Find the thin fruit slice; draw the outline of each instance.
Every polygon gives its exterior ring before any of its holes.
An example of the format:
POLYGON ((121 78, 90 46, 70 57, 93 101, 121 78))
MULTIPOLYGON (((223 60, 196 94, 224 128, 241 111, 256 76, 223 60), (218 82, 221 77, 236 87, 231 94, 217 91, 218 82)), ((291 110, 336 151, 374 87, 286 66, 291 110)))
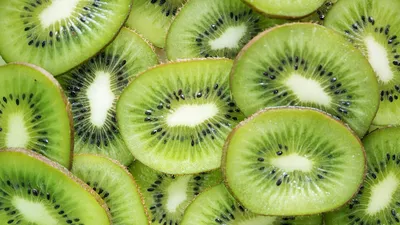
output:
POLYGON ((228 191, 224 185, 221 184, 201 193, 189 206, 185 212, 181 225, 218 225, 222 224, 227 225, 292 225, 322 225, 322 215, 315 215, 307 217, 278 217, 257 215, 249 211, 239 204, 235 199, 228 191))
POLYGON ((152 224, 165 224, 180 225, 184 212, 191 201, 200 193, 204 190, 216 185, 222 182, 222 176, 220 170, 192 175, 181 175, 183 176, 170 175, 153 170, 136 160, 130 167, 130 171, 137 181, 139 188, 143 194, 147 207, 149 210, 152 224))
POLYGON ((219 167, 222 153, 222 147, 226 138, 232 129, 243 117, 230 95, 228 80, 229 72, 232 66, 232 61, 227 59, 200 59, 181 62, 176 62, 162 65, 149 70, 137 77, 123 92, 117 104, 117 114, 118 122, 123 139, 134 156, 143 163, 152 168, 169 174, 187 174, 208 171, 219 167))
POLYGON ((132 0, 126 0, 15 0, 11 1, 3 0, 0 3, 0 15, 2 15, 0 22, 0 53, 7 62, 13 62, 18 61, 28 62, 43 67, 54 75, 58 75, 71 69, 94 55, 107 45, 115 36, 129 15, 132 0))
POLYGON ((335 212, 328 213, 325 218, 326 225, 374 224, 400 224, 400 142, 399 138, 400 134, 400 128, 393 128, 379 129, 366 136, 363 140, 367 156, 367 165, 368 169, 366 178, 362 187, 358 193, 346 206, 335 212))
POLYGON ((265 107, 278 106, 303 106, 317 108, 323 110, 347 123, 359 136, 363 136, 368 130, 378 108, 379 100, 378 83, 371 67, 363 55, 342 37, 331 30, 315 24, 307 23, 297 23, 284 25, 265 32, 254 39, 243 49, 236 60, 231 76, 231 84, 232 94, 240 109, 248 116, 265 107))
POLYGON ((0 149, 7 148, 23 148, 35 151, 68 168, 71 167, 73 144, 73 136, 72 119, 70 106, 61 88, 58 83, 51 74, 36 66, 22 63, 13 63, 0 67, 0 149))
POLYGON ((353 0, 351 1, 341 1, 334 6, 328 14, 325 23, 327 27, 334 29, 341 33, 367 57, 375 72, 379 82, 380 94, 380 104, 378 112, 373 122, 374 125, 400 125, 400 99, 400 25, 400 18, 399 14, 400 8, 400 1, 396 0, 383 0, 379 1, 371 0, 353 0))
POLYGON ((72 224, 77 225, 81 224, 90 225, 111 225, 107 206, 96 193, 92 191, 89 187, 64 168, 42 156, 31 151, 14 149, 12 150, 0 150, 0 218, 1 224, 29 224, 52 225, 68 225, 72 224))
POLYGON ((326 114, 311 108, 281 107, 269 109, 259 112, 237 127, 228 138, 224 148, 223 169, 226 183, 234 195, 246 208, 255 213, 269 215, 285 216, 290 215, 308 215, 333 210, 343 205, 352 198, 360 186, 364 178, 366 162, 363 147, 359 139, 348 127, 326 114))
POLYGON ((74 158, 73 168, 72 172, 78 177, 88 184, 91 188, 103 198, 109 208, 113 225, 148 225, 148 219, 142 198, 135 181, 130 173, 121 165, 118 162, 102 156, 90 154, 77 154, 74 158))
POLYGON ((221 57, 234 58, 244 45, 260 32, 279 23, 283 23, 285 21, 276 19, 269 19, 255 12, 245 4, 238 0, 192 0, 184 5, 173 22, 168 32, 166 43, 166 50, 168 59, 172 60, 190 58, 215 57, 221 57))
POLYGON ((72 111, 74 116, 75 138, 75 147, 74 151, 77 153, 92 153, 101 154, 117 160, 126 165, 130 164, 133 160, 133 156, 127 148, 119 132, 117 124, 115 108, 117 99, 127 85, 137 74, 158 63, 157 56, 149 45, 134 32, 126 28, 122 28, 120 33, 110 46, 87 62, 67 73, 61 76, 57 77, 65 91, 72 105, 72 111))

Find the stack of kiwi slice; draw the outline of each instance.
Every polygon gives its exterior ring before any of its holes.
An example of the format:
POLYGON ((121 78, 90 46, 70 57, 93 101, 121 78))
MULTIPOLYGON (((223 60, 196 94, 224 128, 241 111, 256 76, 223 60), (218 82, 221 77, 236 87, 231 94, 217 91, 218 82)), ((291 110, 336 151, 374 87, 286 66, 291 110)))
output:
POLYGON ((285 225, 400 225, 400 26, 400 0, 12 0, 0 0, 0 225, 285 225))

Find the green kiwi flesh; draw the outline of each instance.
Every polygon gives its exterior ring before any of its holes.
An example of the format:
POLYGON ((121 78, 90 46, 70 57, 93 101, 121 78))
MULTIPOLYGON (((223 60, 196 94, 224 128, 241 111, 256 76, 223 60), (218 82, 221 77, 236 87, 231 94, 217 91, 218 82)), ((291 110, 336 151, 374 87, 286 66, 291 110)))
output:
POLYGON ((7 64, 6 63, 1 56, 0 54, 0 66, 7 64))
POLYGON ((219 167, 222 154, 222 147, 226 138, 235 125, 241 121, 243 116, 231 97, 228 82, 228 77, 233 62, 228 59, 198 59, 164 64, 150 69, 140 75, 128 85, 120 97, 117 106, 117 115, 119 128, 125 142, 135 158, 153 169, 172 174, 189 174, 212 170, 219 167))
POLYGON ((358 193, 348 204, 337 211, 329 213, 325 215, 325 221, 326 225, 372 224, 400 224, 400 166, 400 143, 399 139, 400 133, 400 128, 395 127, 376 130, 364 138, 363 142, 367 156, 367 165, 368 169, 366 178, 362 187, 358 193))
POLYGON ((166 43, 166 50, 168 59, 172 60, 189 58, 216 57, 221 57, 234 58, 244 45, 260 32, 265 29, 284 22, 283 20, 273 19, 267 18, 255 12, 249 7, 240 1, 236 0, 192 0, 184 5, 174 20, 168 32, 166 43))
POLYGON ((377 111, 379 103, 379 96, 378 83, 373 70, 364 56, 342 37, 335 32, 320 25, 309 23, 294 23, 273 28, 261 34, 250 42, 242 51, 237 58, 233 67, 230 80, 232 94, 240 109, 248 116, 265 107, 282 106, 300 106, 317 108, 325 111, 348 124, 360 137, 366 133, 377 111))
POLYGON ((70 106, 61 88, 58 83, 51 74, 36 66, 22 63, 12 63, 0 67, 0 149, 9 148, 23 148, 35 151, 68 168, 71 166, 73 145, 73 137, 72 120, 70 106))
POLYGON ((109 43, 115 36, 128 17, 132 1, 130 0, 96 0, 91 1, 81 0, 71 0, 67 1, 51 0, 16 0, 10 1, 2 0, 0 3, 0 14, 3 18, 0 22, 0 53, 6 62, 10 62, 21 61, 31 63, 42 67, 54 75, 58 75, 67 71, 80 64, 97 53, 109 43))
POLYGON ((221 225, 219 224, 230 225, 242 224, 251 225, 322 225, 322 215, 316 215, 304 217, 294 217, 292 216, 286 217, 264 216, 255 214, 246 209, 239 203, 235 199, 229 192, 223 184, 221 184, 203 192, 190 204, 185 212, 181 225, 221 225))
POLYGON ((86 183, 104 200, 109 208, 113 225, 148 225, 148 220, 142 198, 135 181, 132 176, 125 167, 121 165, 117 162, 102 156, 90 154, 77 154, 74 158, 73 168, 72 172, 79 178, 86 183))
POLYGON ((315 12, 310 15, 306 17, 301 19, 301 21, 306 22, 312 22, 320 24, 323 24, 327 14, 333 6, 335 4, 340 0, 326 0, 324 4, 315 11, 315 12))
POLYGON ((358 190, 364 178, 366 164, 364 148, 357 136, 347 127, 327 114, 310 108, 280 107, 261 111, 240 124, 229 136, 224 148, 224 156, 222 164, 226 184, 238 200, 244 207, 257 214, 284 216, 308 215, 320 213, 336 209, 349 201, 358 190))
POLYGON ((103 51, 85 63, 63 75, 57 77, 70 101, 72 105, 72 112, 74 116, 75 138, 75 153, 92 153, 101 154, 110 157, 119 161, 124 165, 128 165, 132 162, 133 157, 123 141, 118 129, 115 110, 117 99, 130 80, 132 80, 137 74, 158 63, 157 56, 149 45, 140 37, 132 31, 126 28, 122 28, 116 39, 103 51))
POLYGON ((400 111, 400 47, 400 28, 396 25, 400 23, 400 17, 398 13, 400 9, 400 2, 396 0, 384 0, 380 1, 366 0, 356 0, 352 1, 340 1, 331 9, 326 18, 325 25, 330 28, 334 29, 344 36, 366 56, 374 69, 379 82, 380 94, 380 104, 378 112, 373 122, 374 125, 400 125, 400 119, 399 115, 400 111))
POLYGON ((128 168, 137 181, 139 188, 143 194, 147 208, 150 214, 152 224, 164 224, 179 225, 186 208, 195 197, 204 190, 214 186, 222 182, 222 175, 220 170, 216 170, 204 173, 189 175, 170 175, 152 169, 137 161, 136 161, 128 168))
POLYGON ((1 224, 29 224, 52 225, 109 225, 111 224, 106 204, 101 199, 95 192, 91 191, 90 187, 71 174, 68 170, 40 155, 31 151, 19 149, 11 150, 0 150, 0 218, 1 224))

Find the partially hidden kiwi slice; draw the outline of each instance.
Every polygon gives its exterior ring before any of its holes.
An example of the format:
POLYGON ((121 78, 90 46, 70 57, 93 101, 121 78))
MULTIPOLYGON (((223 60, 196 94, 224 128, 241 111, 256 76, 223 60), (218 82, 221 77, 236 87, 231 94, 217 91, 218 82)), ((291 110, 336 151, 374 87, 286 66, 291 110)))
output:
POLYGON ((301 21, 308 22, 312 22, 316 23, 323 24, 328 13, 333 6, 335 4, 340 0, 326 0, 324 4, 320 7, 313 13, 310 15, 306 17, 301 19, 301 21))
POLYGON ((10 225, 22 224, 47 225, 110 225, 111 223, 108 210, 106 205, 96 193, 92 191, 90 187, 74 176, 66 169, 38 154, 31 151, 19 149, 11 150, 0 150, 0 223, 10 225))
POLYGON ((257 13, 240 1, 236 0, 191 0, 184 5, 174 20, 168 32, 166 43, 166 50, 168 59, 172 60, 190 58, 213 57, 221 57, 234 58, 244 45, 260 32, 265 29, 284 22, 283 20, 271 19, 257 13))
POLYGON ((132 80, 137 74, 158 63, 157 56, 149 45, 140 37, 132 31, 126 28, 122 28, 121 32, 113 42, 107 48, 85 63, 63 75, 57 77, 65 91, 72 105, 72 110, 74 118, 75 136, 75 153, 93 153, 102 154, 115 159, 126 165, 130 164, 133 160, 133 156, 127 148, 119 132, 116 119, 115 107, 117 99, 130 80, 132 80))
POLYGON ((83 181, 87 183, 95 192, 99 194, 106 203, 109 209, 111 216, 112 225, 145 225, 149 224, 147 214, 141 194, 139 193, 138 188, 134 179, 124 166, 120 165, 118 162, 102 156, 90 154, 77 154, 74 158, 73 168, 72 172, 83 181))
POLYGON ((252 40, 241 52, 237 58, 232 71, 230 83, 233 96, 241 110, 248 116, 265 107, 278 106, 303 106, 317 108, 323 110, 347 123, 359 136, 363 136, 367 131, 377 111, 379 103, 379 96, 378 83, 373 70, 364 56, 342 37, 335 32, 320 25, 308 23, 294 23, 280 26, 267 31, 252 40))
POLYGON ((235 200, 235 198, 231 195, 223 184, 220 184, 202 193, 190 204, 185 212, 181 225, 218 225, 222 224, 227 225, 234 225, 238 224, 243 225, 322 225, 322 215, 317 215, 302 217, 298 217, 290 216, 286 217, 264 216, 252 213, 235 200))
POLYGON ((329 211, 337 208, 349 201, 358 190, 363 180, 366 168, 365 153, 360 140, 349 128, 325 113, 309 108, 285 107, 278 107, 260 111, 241 124, 230 134, 225 145, 222 166, 226 184, 238 200, 251 211, 258 214, 284 216, 293 215, 309 215, 329 211))
POLYGON ((36 66, 22 63, 12 63, 0 67, 0 149, 9 148, 23 148, 35 151, 68 168, 71 166, 73 145, 73 136, 72 119, 70 106, 61 88, 58 83, 51 74, 36 66))
POLYGON ((133 3, 131 12, 127 21, 126 25, 142 34, 142 35, 156 46, 160 48, 164 48, 166 36, 169 28, 175 16, 178 11, 183 5, 187 0, 135 0, 133 3))
POLYGON ((209 172, 190 175, 171 175, 156 171, 146 166, 138 161, 135 161, 130 167, 130 171, 137 181, 139 188, 143 194, 147 208, 150 214, 152 224, 169 225, 177 225, 181 224, 181 220, 184 212, 191 201, 200 193, 204 190, 216 185, 222 182, 222 176, 220 170, 216 170, 209 172))
POLYGON ((133 80, 123 92, 117 104, 117 117, 122 137, 135 158, 154 169, 171 174, 186 174, 202 172, 215 169, 220 166, 220 158, 222 154, 222 147, 227 136, 233 128, 244 117, 231 97, 228 82, 229 73, 232 66, 232 61, 228 59, 196 59, 186 61, 164 64, 146 71, 133 80))
POLYGON ((71 69, 94 55, 107 45, 115 36, 125 22, 129 14, 132 1, 128 0, 16 0, 11 1, 3 0, 0 3, 0 14, 2 18, 0 22, 0 53, 6 62, 13 62, 18 61, 28 62, 43 67, 54 75, 58 75, 71 69))
POLYGON ((326 214, 325 219, 326 225, 372 224, 400 224, 400 142, 399 138, 400 134, 400 127, 393 127, 391 128, 386 128, 375 131, 370 134, 363 139, 363 143, 367 154, 367 164, 368 168, 366 178, 359 192, 348 204, 337 211, 326 214))
POLYGON ((380 94, 380 106, 377 114, 373 122, 374 125, 400 125, 400 99, 400 27, 398 27, 400 20, 399 12, 400 10, 400 1, 396 0, 383 0, 379 1, 371 0, 353 0, 351 1, 340 1, 331 9, 326 18, 325 25, 330 28, 334 29, 344 36, 354 45, 363 52, 363 54, 367 57, 375 72, 379 82, 380 94))

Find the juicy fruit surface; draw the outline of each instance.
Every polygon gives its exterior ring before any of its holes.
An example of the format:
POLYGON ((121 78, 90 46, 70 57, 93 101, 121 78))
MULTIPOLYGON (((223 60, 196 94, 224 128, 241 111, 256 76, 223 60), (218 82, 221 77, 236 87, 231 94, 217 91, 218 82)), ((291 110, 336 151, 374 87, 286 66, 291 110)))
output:
POLYGON ((222 147, 227 136, 232 129, 243 117, 230 95, 228 81, 229 72, 233 61, 226 59, 209 59, 207 60, 196 60, 164 64, 149 70, 138 76, 124 91, 117 104, 117 116, 120 130, 124 140, 134 157, 148 166, 166 173, 175 174, 184 174, 202 172, 218 168, 220 164, 220 158, 222 154, 222 147))
POLYGON ((81 224, 90 225, 111 225, 107 212, 102 206, 103 203, 98 196, 88 192, 89 187, 82 184, 65 169, 46 159, 35 153, 22 150, 0 150, 0 218, 1 224, 24 224, 57 225, 77 225, 81 224))
POLYGON ((290 24, 275 28, 260 35, 244 48, 236 60, 231 76, 230 82, 233 96, 239 107, 246 115, 250 115, 263 108, 275 106, 303 106, 317 108, 327 112, 348 124, 359 136, 363 136, 368 130, 378 108, 379 101, 378 84, 372 68, 362 54, 355 49, 340 36, 334 32, 319 25, 301 23, 297 24, 290 24))
POLYGON ((68 168, 69 168, 72 160, 71 153, 73 148, 73 144, 71 140, 73 133, 71 126, 70 110, 65 97, 57 82, 48 73, 43 70, 28 64, 9 64, 4 66, 0 67, 0 148, 23 148, 35 151, 55 161, 68 168))
POLYGON ((364 151, 359 139, 344 125, 325 114, 312 109, 278 108, 259 112, 236 128, 228 138, 224 151, 223 168, 226 184, 243 206, 256 213, 268 215, 307 215, 331 210, 343 205, 356 193, 363 179, 365 171, 365 160, 364 151))
POLYGON ((4 0, 0 0, 0 15, 2 15, 0 22, 0 28, 3 32, 0 33, 0 53, 7 62, 20 61, 28 62, 42 67, 50 72, 54 75, 57 75, 67 71, 93 56, 113 39, 130 13, 131 0, 72 0, 68 1, 64 0, 17 0, 12 1, 4 0))
POLYGON ((323 24, 328 13, 333 6, 335 4, 340 0, 326 0, 324 4, 320 7, 313 13, 310 15, 302 19, 301 20, 301 21, 306 22, 313 22, 321 24, 323 24))

